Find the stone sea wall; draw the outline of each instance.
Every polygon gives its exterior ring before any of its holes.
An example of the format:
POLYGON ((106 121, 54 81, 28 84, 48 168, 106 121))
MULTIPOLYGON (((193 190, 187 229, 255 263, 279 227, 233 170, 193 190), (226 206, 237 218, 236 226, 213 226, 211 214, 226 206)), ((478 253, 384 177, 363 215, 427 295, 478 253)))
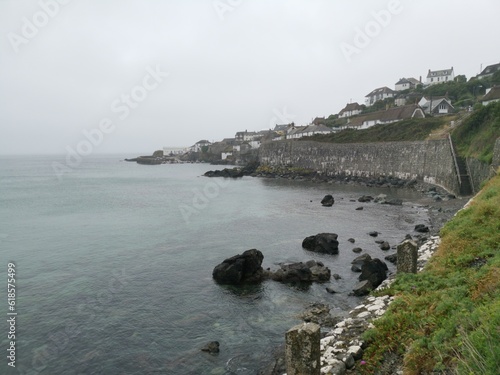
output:
POLYGON ((340 175, 369 177, 392 176, 408 180, 414 179, 441 186, 458 195, 459 189, 454 162, 450 145, 448 139, 430 141, 345 144, 326 143, 310 141, 281 141, 262 144, 259 151, 259 160, 261 164, 273 166, 290 166, 300 168, 312 169, 329 176, 336 176, 340 175))

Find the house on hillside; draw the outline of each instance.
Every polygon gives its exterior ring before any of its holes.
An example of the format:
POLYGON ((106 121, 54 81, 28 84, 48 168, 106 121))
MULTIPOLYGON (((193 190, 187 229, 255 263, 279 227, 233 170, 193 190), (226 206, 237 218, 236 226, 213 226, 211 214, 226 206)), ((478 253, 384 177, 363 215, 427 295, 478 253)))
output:
POLYGON ((495 64, 487 66, 481 73, 476 76, 476 78, 480 79, 490 77, 498 71, 500 71, 500 63, 496 64, 495 64))
POLYGON ((413 89, 418 85, 422 83, 418 80, 414 78, 401 78, 395 85, 395 91, 401 91, 409 89, 413 89))
POLYGON ((374 104, 376 102, 380 100, 384 100, 384 99, 393 97, 396 95, 396 91, 393 90, 387 87, 382 87, 374 90, 367 95, 365 97, 365 104, 366 106, 370 106, 374 104))
POLYGON ((198 152, 202 151, 202 148, 206 146, 210 146, 211 144, 212 143, 207 140, 201 140, 197 142, 192 146, 190 147, 190 151, 194 152, 198 152))
POLYGON ((307 137, 312 136, 316 134, 328 134, 332 132, 332 130, 328 127, 324 125, 320 125, 310 124, 312 125, 308 125, 303 129, 299 132, 300 136, 299 138, 302 137, 307 137))
POLYGON ((489 89, 488 89, 486 93, 481 100, 482 105, 486 105, 493 102, 499 102, 500 100, 500 86, 495 86, 489 89))
POLYGON ((420 99, 419 104, 426 114, 441 115, 453 113, 456 109, 452 106, 450 98, 444 97, 425 97, 425 96, 420 99))
POLYGON ((301 132, 307 127, 305 126, 297 126, 299 127, 294 126, 289 128, 286 134, 286 139, 296 139, 302 137, 301 132))
POLYGON ((407 106, 394 107, 384 110, 370 113, 365 115, 362 115, 352 118, 344 128, 365 129, 380 124, 386 124, 412 118, 424 118, 425 115, 422 109, 419 105, 405 105, 407 106))
POLYGON ((248 132, 246 129, 245 131, 241 131, 236 133, 235 136, 236 141, 242 142, 245 141, 251 141, 261 136, 256 132, 248 132))
POLYGON ((429 69, 427 77, 426 85, 430 85, 447 82, 452 81, 453 81, 455 77, 454 74, 454 70, 452 66, 451 69, 440 70, 432 71, 429 69))
POLYGON ((364 107, 356 102, 352 103, 350 103, 345 106, 338 114, 339 119, 340 118, 346 118, 354 116, 360 114, 364 107))

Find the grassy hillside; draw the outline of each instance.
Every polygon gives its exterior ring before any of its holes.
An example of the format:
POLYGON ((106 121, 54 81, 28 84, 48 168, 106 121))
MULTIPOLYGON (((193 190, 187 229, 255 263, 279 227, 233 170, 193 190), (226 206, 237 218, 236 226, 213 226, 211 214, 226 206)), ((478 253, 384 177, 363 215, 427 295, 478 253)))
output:
POLYGON ((491 163, 493 155, 493 149, 495 141, 500 135, 500 101, 486 106, 481 106, 474 111, 471 116, 464 121, 452 134, 452 138, 457 148, 459 154, 466 157, 473 157, 487 163, 491 163))
POLYGON ((444 126, 449 123, 452 117, 447 116, 445 117, 440 117, 420 119, 411 119, 389 124, 381 125, 377 125, 367 129, 359 130, 348 129, 340 132, 326 135, 316 135, 311 137, 301 138, 301 140, 311 140, 323 142, 342 143, 356 143, 379 142, 404 141, 415 141, 424 140, 428 137, 430 133, 444 126))
POLYGON ((389 290, 383 293, 398 296, 384 316, 375 322, 375 328, 365 334, 370 345, 365 353, 365 374, 373 374, 383 356, 388 353, 395 353, 403 357, 406 374, 423 374, 452 368, 459 374, 500 374, 500 170, 498 175, 487 184, 469 207, 459 212, 441 231, 442 242, 438 250, 422 273, 399 275, 389 290))

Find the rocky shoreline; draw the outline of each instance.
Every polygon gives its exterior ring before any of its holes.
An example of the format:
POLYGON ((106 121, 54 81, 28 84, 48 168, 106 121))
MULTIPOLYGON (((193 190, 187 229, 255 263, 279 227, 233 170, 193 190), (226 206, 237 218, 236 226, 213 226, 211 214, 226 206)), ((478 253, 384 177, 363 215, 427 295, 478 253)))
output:
MULTIPOLYGON (((239 178, 245 176, 282 179, 332 184, 357 184, 362 186, 392 189, 397 188, 411 189, 420 193, 420 199, 410 202, 428 210, 430 224, 428 230, 418 235, 416 239, 419 245, 418 254, 418 270, 420 271, 438 246, 440 241, 439 232, 443 225, 453 217, 457 211, 464 207, 466 200, 458 198, 441 187, 414 180, 404 180, 390 176, 374 178, 342 175, 326 176, 313 171, 290 168, 267 168, 255 164, 240 168, 226 168, 220 171, 209 171, 204 176, 211 177, 239 178)), ((322 303, 315 303, 300 316, 303 321, 319 323, 322 328, 321 357, 322 374, 353 374, 363 365, 362 354, 366 346, 361 337, 364 332, 373 326, 371 322, 384 314, 393 298, 388 296, 379 297, 368 296, 363 303, 356 307, 340 320, 329 313, 331 307, 322 303)), ((276 348, 275 359, 260 371, 258 375, 281 375, 286 372, 284 358, 284 347, 276 348)), ((385 359, 379 374, 402 374, 401 359, 395 356, 385 359)), ((360 203, 372 201, 383 204, 401 204, 403 202, 387 200, 382 196, 375 197, 365 196, 359 198, 360 203)), ((395 274, 391 274, 376 290, 380 290, 389 286, 395 278, 395 274)), ((385 260, 396 262, 388 256, 385 260)))

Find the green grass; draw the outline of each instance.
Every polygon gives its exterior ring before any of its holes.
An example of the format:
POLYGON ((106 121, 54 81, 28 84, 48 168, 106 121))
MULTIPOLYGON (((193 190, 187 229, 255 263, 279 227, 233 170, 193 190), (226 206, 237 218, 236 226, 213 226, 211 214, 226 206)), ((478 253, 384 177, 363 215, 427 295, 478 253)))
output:
POLYGON ((488 106, 477 107, 470 117, 465 120, 462 125, 457 128, 452 134, 452 138, 457 148, 458 153, 462 156, 467 157, 473 157, 487 163, 491 163, 493 155, 493 150, 495 141, 500 135, 500 102, 488 104, 488 106))
POLYGON ((344 143, 357 143, 380 142, 407 141, 416 141, 425 140, 431 132, 442 127, 451 121, 449 117, 434 117, 436 118, 414 119, 409 119, 390 124, 378 125, 362 130, 347 129, 336 133, 325 135, 317 135, 310 137, 301 138, 300 140, 312 140, 321 142, 344 143))
POLYGON ((398 353, 403 359, 405 374, 423 374, 450 369, 459 374, 490 374, 495 375, 500 373, 500 270, 500 173, 487 184, 469 207, 459 212, 441 231, 442 242, 438 250, 423 272, 416 274, 406 274, 398 275, 395 282, 386 293, 398 296, 384 316, 375 322, 375 328, 365 333, 365 339, 370 343, 363 358, 368 364, 362 367, 364 374, 374 373, 385 353, 398 353))

